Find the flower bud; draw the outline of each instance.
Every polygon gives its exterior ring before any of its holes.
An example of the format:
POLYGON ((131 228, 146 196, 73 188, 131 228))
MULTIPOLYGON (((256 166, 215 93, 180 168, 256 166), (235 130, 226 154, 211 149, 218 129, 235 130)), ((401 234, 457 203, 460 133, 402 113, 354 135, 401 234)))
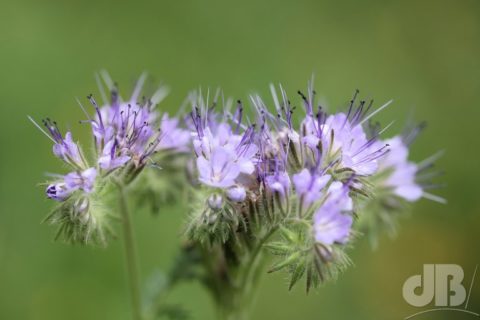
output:
POLYGON ((46 189, 46 194, 49 199, 52 199, 56 201, 61 202, 65 200, 69 197, 72 192, 71 190, 67 188, 66 184, 63 182, 57 182, 59 183, 50 184, 46 189))
POLYGON ((229 200, 236 202, 241 202, 245 200, 246 196, 246 192, 244 188, 242 187, 234 187, 227 190, 227 196, 229 200))
POLYGON ((82 197, 80 198, 75 200, 72 210, 72 220, 76 220, 80 222, 81 224, 86 225, 90 223, 90 224, 94 225, 95 223, 95 217, 89 212, 90 206, 90 202, 88 198, 86 197, 82 197))
POLYGON ((221 195, 217 194, 214 194, 209 197, 207 202, 209 207, 214 210, 218 210, 222 208, 223 206, 223 199, 221 195))

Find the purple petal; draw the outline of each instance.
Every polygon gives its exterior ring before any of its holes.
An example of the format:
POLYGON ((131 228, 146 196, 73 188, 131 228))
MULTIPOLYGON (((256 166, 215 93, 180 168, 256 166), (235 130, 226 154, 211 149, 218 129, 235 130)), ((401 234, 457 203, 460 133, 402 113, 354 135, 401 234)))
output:
POLYGON ((245 200, 246 196, 246 192, 244 188, 242 187, 234 187, 227 190, 227 197, 231 200, 235 202, 241 202, 245 200))

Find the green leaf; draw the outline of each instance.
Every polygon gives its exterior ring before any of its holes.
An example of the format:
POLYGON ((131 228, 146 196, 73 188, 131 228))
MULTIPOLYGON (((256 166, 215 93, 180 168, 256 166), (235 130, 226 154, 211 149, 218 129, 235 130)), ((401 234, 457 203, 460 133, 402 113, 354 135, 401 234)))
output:
POLYGON ((296 265, 292 273, 290 282, 289 286, 289 290, 291 290, 298 280, 301 279, 301 278, 305 272, 306 268, 306 264, 305 261, 302 261, 296 265))
POLYGON ((296 262, 301 256, 300 252, 295 252, 289 256, 284 260, 279 262, 273 266, 272 267, 268 272, 268 273, 272 273, 280 270, 290 265, 298 263, 296 262))
POLYGON ((281 227, 279 230, 282 236, 288 241, 293 243, 297 243, 299 241, 299 237, 298 234, 291 230, 284 227, 281 227))
POLYGON ((274 255, 278 255, 283 256, 287 255, 291 250, 291 247, 287 244, 283 242, 280 242, 276 241, 278 242, 273 242, 265 244, 264 247, 268 252, 274 255))

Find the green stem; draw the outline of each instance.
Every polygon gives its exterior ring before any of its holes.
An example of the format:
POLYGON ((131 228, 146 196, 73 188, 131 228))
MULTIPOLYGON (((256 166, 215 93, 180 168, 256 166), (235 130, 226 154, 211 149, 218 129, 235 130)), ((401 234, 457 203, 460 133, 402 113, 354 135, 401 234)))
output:
POLYGON ((258 284, 254 278, 259 275, 255 273, 261 272, 258 269, 261 258, 261 253, 264 245, 268 240, 278 229, 278 225, 275 225, 269 230, 259 239, 249 257, 249 258, 244 266, 244 272, 240 274, 239 282, 240 286, 238 289, 234 308, 231 313, 225 318, 230 319, 246 319, 250 308, 255 296, 252 292, 254 288, 254 286, 258 284))
POLYGON ((122 217, 122 221, 124 236, 126 265, 127 269, 131 300, 132 306, 133 320, 142 320, 141 312, 140 293, 140 286, 138 268, 138 264, 135 243, 133 229, 131 220, 128 208, 127 199, 125 188, 121 183, 118 183, 119 191, 119 204, 122 217))
POLYGON ((247 284, 258 258, 260 253, 263 248, 263 246, 270 237, 275 233, 278 228, 277 224, 271 228, 258 242, 251 255, 246 267, 246 272, 243 280, 243 284, 247 284))

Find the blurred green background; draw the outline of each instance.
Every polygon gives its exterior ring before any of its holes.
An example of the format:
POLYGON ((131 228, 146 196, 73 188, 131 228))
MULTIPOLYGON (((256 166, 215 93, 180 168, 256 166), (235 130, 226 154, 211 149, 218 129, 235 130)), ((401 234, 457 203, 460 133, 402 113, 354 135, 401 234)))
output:
MULTIPOLYGON (((0 251, 0 319, 129 319, 130 314, 123 263, 122 242, 116 241, 106 249, 72 247, 52 241, 54 229, 39 223, 54 203, 46 200, 40 183, 45 173, 63 171, 51 153, 51 143, 25 118, 51 116, 81 139, 87 139, 87 129, 77 123, 83 117, 74 98, 97 92, 93 74, 104 67, 126 92, 130 91, 137 75, 147 69, 156 81, 164 80, 173 90, 162 107, 173 112, 192 88, 221 86, 228 95, 244 99, 254 90, 267 95, 269 82, 280 82, 292 93, 304 88, 312 73, 316 75, 316 90, 333 107, 343 106, 357 87, 364 97, 373 97, 379 104, 393 98, 395 103, 378 118, 385 124, 396 118, 395 129, 399 131, 410 113, 417 120, 428 120, 429 127, 413 146, 412 159, 420 160, 443 148, 447 153, 437 164, 447 172, 443 179, 449 186, 437 192, 449 200, 447 206, 424 200, 413 207, 411 217, 402 221, 398 237, 393 240, 383 236, 379 249, 373 252, 364 238, 350 254, 355 264, 339 280, 306 297, 301 286, 288 293, 286 280, 281 274, 266 276, 251 319, 400 319, 419 310, 408 305, 402 298, 402 284, 409 276, 421 273, 423 263, 454 263, 464 266, 467 286, 480 256, 478 247, 480 240, 479 162, 480 16, 480 2, 476 0, 426 1, 155 1, 70 1, 0 0, 0 251)), ((168 267, 178 245, 184 213, 177 207, 164 208, 164 214, 154 220, 144 211, 135 216, 143 276, 155 269, 168 267)), ((211 302, 199 286, 186 284, 175 291, 169 299, 187 305, 194 319, 211 319, 215 315, 211 302)), ((471 319, 469 315, 443 312, 417 318, 422 319, 471 319)), ((476 281, 469 304, 472 311, 480 312, 480 279, 476 281)))

